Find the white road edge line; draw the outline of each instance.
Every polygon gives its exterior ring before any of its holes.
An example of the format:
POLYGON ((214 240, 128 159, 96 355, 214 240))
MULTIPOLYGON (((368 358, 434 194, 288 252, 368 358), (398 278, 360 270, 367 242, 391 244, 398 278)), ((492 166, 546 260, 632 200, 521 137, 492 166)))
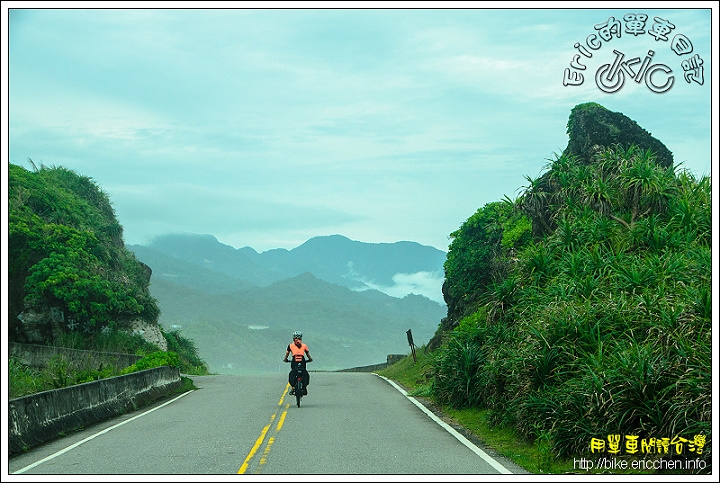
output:
POLYGON ((61 455, 94 438, 110 431, 129 422, 146 415, 171 403, 193 391, 192 390, 183 393, 169 401, 165 402, 165 403, 126 420, 107 428, 80 441, 75 443, 70 446, 21 469, 12 473, 13 474, 20 474, 45 462, 53 459, 61 455))
POLYGON ((498 471, 503 474, 512 474, 512 472, 510 471, 482 450, 475 445, 449 425, 437 417, 433 412, 428 409, 421 403, 414 398, 408 395, 408 393, 393 381, 383 376, 373 373, 374 374, 382 378, 394 387, 424 412, 432 419, 472 451, 498 471))

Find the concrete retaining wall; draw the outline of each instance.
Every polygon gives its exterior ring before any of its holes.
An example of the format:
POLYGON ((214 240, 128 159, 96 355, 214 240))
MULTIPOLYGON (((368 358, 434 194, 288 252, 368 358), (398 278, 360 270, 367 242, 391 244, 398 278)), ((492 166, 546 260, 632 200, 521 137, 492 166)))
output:
POLYGON ((25 344, 9 342, 8 347, 9 357, 16 357, 22 364, 33 367, 45 367, 50 359, 59 355, 68 361, 76 368, 97 368, 101 366, 112 365, 120 369, 130 366, 143 357, 131 354, 101 352, 63 348, 34 344, 25 344))
POLYGON ((9 428, 9 454, 12 455, 51 440, 61 435, 127 412, 143 406, 165 396, 181 386, 179 369, 164 366, 133 373, 54 390, 46 391, 10 400, 8 404, 9 428))
POLYGON ((372 372, 384 369, 385 368, 406 357, 406 355, 402 354, 391 354, 387 356, 387 360, 385 363, 381 363, 372 365, 356 367, 353 368, 343 369, 336 372, 372 372))

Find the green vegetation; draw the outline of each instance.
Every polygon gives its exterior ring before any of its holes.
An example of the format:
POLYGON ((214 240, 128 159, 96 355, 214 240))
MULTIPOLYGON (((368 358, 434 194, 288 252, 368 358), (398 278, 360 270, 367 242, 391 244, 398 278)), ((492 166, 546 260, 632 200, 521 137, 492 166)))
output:
POLYGON ((531 473, 536 474, 560 474, 573 472, 573 461, 554 458, 548 447, 540 442, 530 442, 521 437, 512 429, 491 424, 488 419, 489 411, 475 408, 458 409, 446 404, 442 405, 434 396, 433 389, 434 384, 433 375, 437 356, 443 351, 431 351, 425 346, 416 349, 416 363, 410 355, 377 373, 403 385, 410 396, 427 399, 431 404, 437 405, 442 414, 450 418, 492 450, 510 459, 531 473))
POLYGON ((193 340, 187 338, 182 335, 176 329, 169 332, 162 331, 163 335, 168 343, 168 351, 172 351, 178 355, 179 360, 177 365, 182 373, 198 375, 208 375, 209 371, 205 360, 199 357, 197 348, 193 340))
POLYGON ((440 342, 418 371, 392 376, 427 395, 463 424, 480 432, 479 437, 493 446, 496 432, 508 431, 518 442, 507 455, 527 453, 524 465, 533 472, 571 472, 566 461, 599 455, 591 450, 591 443, 605 444, 602 455, 608 456, 613 435, 620 435, 620 457, 630 460, 631 437, 637 436, 639 454, 646 458, 702 459, 704 469, 684 473, 711 473, 711 190, 709 178, 697 179, 687 172, 657 165, 651 151, 616 146, 598 151, 591 164, 578 163, 572 156, 562 155, 549 164, 547 174, 529 185, 516 202, 492 203, 480 209, 453 236, 446 268, 447 330, 435 336, 440 342), (505 233, 524 227, 523 215, 532 222, 533 237, 513 236, 514 243, 502 243, 505 233), (660 452, 662 437, 672 439, 686 438, 681 455, 672 444, 665 455, 660 452), (643 440, 653 447, 640 447, 643 440))
POLYGON ((116 367, 111 366, 95 369, 83 369, 79 370, 72 368, 68 360, 60 356, 55 356, 49 360, 47 366, 41 370, 32 368, 24 365, 14 357, 10 357, 8 367, 9 382, 8 386, 10 399, 48 390, 91 381, 102 378, 118 375, 116 367))
MULTIPOLYGON (((156 324, 160 309, 148 292, 149 272, 123 245, 122 228, 118 223, 108 197, 90 178, 78 175, 69 169, 41 167, 32 173, 12 163, 9 167, 9 226, 8 247, 10 292, 9 305, 10 337, 18 341, 27 336, 17 317, 23 312, 53 313, 55 321, 60 319, 73 324, 74 330, 96 335, 106 327, 126 328, 134 319, 156 324)), ((47 322, 36 328, 44 340, 52 339, 58 329, 51 324, 53 318, 47 317, 47 322)))
MULTIPOLYGON (((582 472, 572 466, 575 459, 609 455, 617 435, 618 458, 701 460, 701 468, 676 473, 712 473, 711 414, 712 401, 711 369, 711 182, 657 160, 653 151, 633 145, 594 144, 588 113, 602 112, 601 124, 614 134, 616 125, 601 105, 588 104, 573 110, 572 131, 588 128, 581 148, 592 156, 580 159, 569 149, 548 164, 546 173, 530 182, 518 199, 488 203, 453 233, 445 268, 444 292, 449 311, 429 345, 418 352, 417 364, 408 357, 380 373, 410 388, 412 395, 428 398, 491 447, 535 473, 582 472), (640 452, 632 454, 634 440, 640 452)), ((114 334, 135 318, 157 324, 158 308, 147 292, 149 272, 125 250, 107 198, 87 179, 62 169, 42 169, 32 173, 10 165, 10 341, 30 337, 27 324, 11 322, 28 309, 52 315, 32 330, 51 342, 74 348, 117 347, 146 356, 135 368, 167 364, 197 373, 207 371, 193 344, 176 332, 165 333, 170 352, 114 334), (77 322, 79 330, 68 329, 57 320, 77 322)), ((63 360, 50 363, 48 374, 38 375, 11 360, 10 385, 16 392, 52 387, 103 376, 107 368, 97 368, 97 373, 70 374, 63 360)), ((297 297, 308 297, 298 288, 297 297)))
MULTIPOLYGON (((102 364, 97 368, 78 368, 65 357, 58 355, 50 359, 45 367, 40 369, 28 367, 13 357, 9 358, 8 371, 8 379, 9 399, 12 399, 48 390, 56 389, 126 374, 137 371, 165 365, 177 368, 180 361, 178 354, 160 351, 146 356, 133 366, 120 370, 116 366, 102 364)), ((181 386, 167 395, 178 394, 197 389, 191 378, 181 375, 181 386)))
POLYGON ((599 147, 606 147, 619 146, 626 150, 632 146, 644 151, 652 151, 655 158, 656 164, 664 168, 670 168, 673 163, 673 155, 665 145, 640 126, 636 122, 620 113, 610 111, 599 104, 591 102, 576 105, 571 111, 567 125, 567 132, 570 138, 563 155, 575 156, 580 164, 587 164, 591 163, 599 147))
MULTIPOLYGON (((8 243, 8 335, 11 342, 43 344, 74 349, 135 354, 151 358, 139 361, 136 370, 163 364, 172 365, 189 374, 208 374, 207 365, 199 357, 193 342, 175 332, 165 333, 158 327, 168 341, 169 350, 165 356, 151 355, 159 351, 159 347, 130 332, 135 321, 157 326, 160 313, 157 303, 148 291, 151 269, 137 260, 124 246, 121 228, 107 195, 89 178, 62 167, 36 167, 32 172, 10 163, 8 185, 9 230, 8 243)), ((10 398, 117 375, 128 372, 109 363, 94 367, 81 367, 58 356, 41 369, 25 367, 16 360, 11 360, 9 375, 10 398)))
POLYGON ((495 281, 504 279, 508 269, 508 259, 514 255, 517 247, 522 246, 530 240, 531 226, 527 216, 514 209, 512 202, 506 201, 490 203, 470 217, 459 229, 450 235, 453 241, 445 263, 445 290, 454 295, 449 300, 450 307, 447 313, 456 315, 452 322, 456 322, 458 317, 471 314, 479 299, 495 281))
POLYGON ((134 364, 122 370, 120 374, 127 374, 138 371, 164 366, 175 367, 179 367, 180 363, 178 355, 174 352, 170 351, 157 351, 145 356, 134 364))
POLYGON ((140 335, 131 335, 121 331, 105 332, 93 340, 84 339, 78 334, 72 334, 55 341, 55 346, 75 349, 88 350, 110 353, 126 353, 144 356, 137 363, 126 368, 118 367, 113 363, 111 355, 108 362, 100 363, 96 366, 78 363, 60 355, 53 356, 43 368, 35 368, 24 365, 16 358, 10 357, 8 366, 9 394, 10 399, 40 392, 126 374, 137 371, 165 365, 172 367, 178 367, 183 374, 208 375, 209 371, 203 360, 199 358, 193 342, 173 332, 163 334, 168 340, 169 351, 160 351, 156 345, 148 343, 140 335))

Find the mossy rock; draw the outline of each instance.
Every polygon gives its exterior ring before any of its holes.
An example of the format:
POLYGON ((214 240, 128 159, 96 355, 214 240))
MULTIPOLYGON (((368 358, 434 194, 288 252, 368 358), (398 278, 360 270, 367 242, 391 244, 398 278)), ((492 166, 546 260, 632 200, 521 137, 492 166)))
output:
POLYGON ((567 132, 570 138, 567 146, 563 154, 576 156, 582 163, 590 163, 597 152, 604 148, 620 145, 627 150, 632 144, 643 150, 650 150, 655 154, 658 165, 667 168, 673 165, 673 155, 663 143, 657 139, 631 119, 621 113, 611 111, 596 103, 577 104, 572 110, 567 125, 567 132))

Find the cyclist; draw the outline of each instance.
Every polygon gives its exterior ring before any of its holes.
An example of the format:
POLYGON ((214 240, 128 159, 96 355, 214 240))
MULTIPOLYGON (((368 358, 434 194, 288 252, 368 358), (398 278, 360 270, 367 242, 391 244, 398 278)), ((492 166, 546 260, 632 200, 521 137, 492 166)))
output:
MULTIPOLYGON (((284 359, 284 362, 291 362, 291 370, 289 374, 289 382, 292 387, 290 394, 295 394, 295 384, 297 379, 296 370, 298 363, 305 361, 305 355, 307 355, 307 362, 312 362, 313 360, 309 352, 308 346, 302 342, 302 333, 296 330, 293 334, 293 343, 288 345, 284 359), (292 353, 293 357, 293 361, 288 361, 288 357, 292 353)), ((306 369, 304 372, 304 386, 303 395, 307 395, 307 387, 309 384, 309 374, 306 369)))

